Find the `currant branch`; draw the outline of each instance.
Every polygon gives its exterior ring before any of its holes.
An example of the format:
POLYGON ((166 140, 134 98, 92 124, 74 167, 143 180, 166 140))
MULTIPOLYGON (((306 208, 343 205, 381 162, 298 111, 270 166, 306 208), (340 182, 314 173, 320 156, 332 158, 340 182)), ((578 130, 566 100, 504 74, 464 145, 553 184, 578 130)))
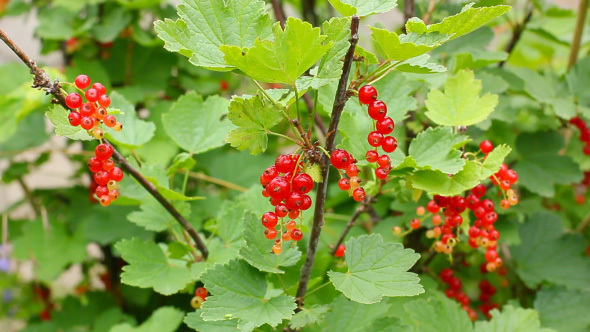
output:
MULTIPOLYGON (((324 211, 327 192, 330 161, 329 157, 322 154, 320 161, 323 181, 318 186, 312 229, 305 261, 301 270, 298 287, 296 295, 298 307, 298 312, 303 305, 303 299, 306 293, 313 265, 316 257, 319 240, 324 223, 324 211)), ((343 68, 335 98, 331 118, 326 137, 325 150, 329 152, 334 151, 336 134, 341 116, 345 105, 350 96, 347 88, 350 71, 356 46, 358 42, 359 16, 353 15, 351 23, 351 33, 350 46, 344 59, 343 68)))
MULTIPOLYGON (((208 251, 204 242, 193 227, 158 191, 156 187, 150 182, 137 170, 113 147, 113 158, 120 164, 122 169, 129 173, 132 176, 169 212, 188 233, 195 242, 204 259, 208 258, 208 251)), ((0 39, 29 67, 31 72, 34 76, 33 88, 44 90, 46 93, 54 96, 53 102, 62 106, 68 111, 72 111, 66 104, 66 99, 62 91, 61 86, 57 79, 52 82, 49 76, 43 69, 39 68, 33 60, 8 37, 2 29, 0 29, 0 39)), ((112 145, 104 138, 105 143, 112 145)))

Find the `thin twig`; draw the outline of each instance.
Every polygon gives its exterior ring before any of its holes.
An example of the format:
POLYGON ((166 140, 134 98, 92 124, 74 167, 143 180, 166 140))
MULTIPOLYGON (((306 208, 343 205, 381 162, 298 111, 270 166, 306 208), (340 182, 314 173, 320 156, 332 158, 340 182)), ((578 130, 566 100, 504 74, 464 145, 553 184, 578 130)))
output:
MULTIPOLYGON (((528 23, 532 17, 533 9, 531 8, 523 19, 522 23, 518 24, 514 27, 512 37, 505 49, 505 51, 509 57, 511 53, 520 39, 525 28, 528 23)), ((498 65, 499 67, 503 67, 507 60, 503 60, 498 65)))
POLYGON ((587 226, 588 227, 590 224, 590 212, 589 214, 585 216, 583 220, 581 222, 576 229, 577 232, 583 232, 587 226))
POLYGON ((575 64, 577 60, 582 38, 589 1, 587 0, 580 0, 579 7, 577 13, 576 25, 570 51, 568 65, 568 70, 575 64))
MULTIPOLYGON (((318 185, 313 222, 308 248, 305 261, 302 267, 296 296, 299 309, 303 305, 303 299, 306 293, 313 265, 316 257, 319 240, 324 223, 324 210, 328 184, 329 168, 329 156, 322 154, 320 165, 322 169, 322 174, 323 182, 318 185)), ((346 102, 350 96, 347 89, 348 80, 355 50, 358 40, 359 16, 352 16, 350 46, 343 63, 343 69, 338 86, 332 111, 331 119, 326 137, 325 150, 332 152, 335 146, 336 133, 343 110, 346 102)))
POLYGON ((285 24, 285 14, 281 4, 280 0, 271 0, 272 5, 274 14, 275 14, 275 19, 280 22, 281 28, 283 28, 284 30, 285 24))
POLYGON ((331 255, 333 256, 336 252, 337 251, 339 246, 343 243, 346 236, 350 230, 355 224, 358 217, 366 211, 364 201, 362 205, 357 208, 347 223, 345 228, 342 232, 332 251, 331 255))
POLYGON ((415 16, 415 1, 413 0, 404 0, 404 25, 402 29, 404 33, 406 32, 405 23, 407 21, 415 16))
POLYGON ((310 96, 309 97, 309 93, 305 93, 303 96, 304 101, 310 113, 314 113, 314 121, 316 125, 324 137, 325 137, 327 133, 327 129, 324 122, 319 113, 315 110, 313 102, 310 96))
MULTIPOLYGON (((193 239, 197 247, 205 259, 208 257, 208 251, 203 241, 190 223, 158 192, 156 187, 150 182, 138 171, 113 147, 113 155, 116 162, 120 164, 122 169, 126 171, 138 181, 180 224, 189 234, 193 239)), ((6 35, 2 29, 0 29, 0 39, 4 41, 11 50, 30 68, 31 72, 35 77, 33 87, 38 89, 42 89, 48 94, 52 94, 55 98, 52 102, 61 104, 65 109, 70 110, 65 103, 65 97, 62 93, 60 84, 56 79, 53 83, 49 76, 44 70, 40 68, 6 35)), ((107 142, 106 138, 104 141, 107 142)))
MULTIPOLYGON (((209 176, 203 173, 190 171, 188 173, 190 177, 205 181, 212 183, 231 189, 242 192, 246 192, 248 189, 246 188, 230 182, 220 179, 209 176)), ((183 171, 179 171, 180 173, 184 173, 183 171)))
POLYGON ((39 218, 41 215, 41 210, 39 205, 35 197, 30 189, 22 177, 20 177, 16 179, 19 184, 23 190, 25 194, 25 196, 31 205, 34 211, 35 217, 35 218, 39 218))
POLYGON ((423 15, 422 20, 425 24, 429 24, 429 23, 431 16, 435 9, 436 8, 437 0, 429 0, 429 3, 428 8, 425 14, 423 15))

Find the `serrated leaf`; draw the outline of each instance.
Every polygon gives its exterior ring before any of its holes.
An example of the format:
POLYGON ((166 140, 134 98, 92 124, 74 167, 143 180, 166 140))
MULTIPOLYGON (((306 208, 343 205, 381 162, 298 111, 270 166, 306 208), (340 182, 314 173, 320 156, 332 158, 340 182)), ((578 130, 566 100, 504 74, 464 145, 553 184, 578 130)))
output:
POLYGON ((451 39, 454 39, 471 32, 486 24, 497 17, 498 17, 509 11, 511 7, 506 5, 501 5, 497 6, 472 8, 473 2, 465 6, 459 14, 444 18, 442 22, 434 24, 428 26, 428 33, 436 32, 451 35, 451 39))
POLYGON ((266 10, 264 1, 256 0, 231 0, 227 1, 209 0, 183 0, 178 7, 179 20, 173 21, 169 19, 155 22, 155 28, 159 38, 165 41, 165 48, 172 52, 177 52, 190 58, 192 64, 214 70, 230 70, 234 68, 223 60, 224 55, 218 48, 223 45, 234 45, 238 47, 251 47, 257 39, 263 40, 272 38, 272 21, 266 10))
POLYGON ((359 16, 366 16, 380 13, 384 13, 389 11, 397 6, 397 0, 329 0, 330 4, 339 12, 344 16, 358 15, 359 16))
POLYGON ((153 137, 155 130, 155 123, 145 121, 138 118, 134 105, 129 102, 120 94, 116 92, 112 92, 110 95, 112 107, 121 110, 121 114, 116 115, 117 120, 121 122, 124 128, 120 132, 110 131, 105 131, 105 137, 117 144, 129 149, 137 149, 149 141, 153 137))
POLYGON ((173 307, 161 307, 154 311, 148 319, 139 326, 133 327, 130 323, 119 324, 112 327, 108 332, 175 332, 181 323, 184 315, 182 311, 173 307))
POLYGON ((465 159, 461 158, 462 152, 457 149, 471 141, 466 135, 453 134, 451 128, 440 127, 434 128, 430 127, 419 134, 412 141, 409 147, 409 154, 408 158, 414 158, 416 165, 419 169, 427 169, 438 170, 450 174, 454 174, 460 171, 463 167, 465 163, 465 159))
POLYGON ((449 77, 445 85, 444 93, 437 89, 432 89, 428 94, 425 104, 428 110, 425 114, 433 121, 440 125, 451 126, 468 126, 476 124, 486 119, 491 114, 498 103, 498 96, 488 93, 480 97, 480 93, 482 89, 482 85, 480 80, 476 80, 472 71, 464 70, 460 70, 455 76, 449 77))
POLYGON ((388 60, 401 61, 416 57, 424 54, 441 45, 446 41, 450 39, 449 35, 439 33, 419 34, 412 32, 408 34, 399 35, 392 31, 371 27, 371 36, 379 54, 388 60))
POLYGON ((386 301, 382 301, 378 303, 370 304, 364 304, 352 301, 347 298, 342 294, 333 300, 330 304, 330 311, 325 316, 325 321, 321 330, 327 332, 333 331, 362 332, 367 331, 367 327, 375 321, 379 320, 386 316, 390 308, 390 304, 386 301))
POLYGON ((244 228, 244 212, 248 207, 245 203, 239 200, 234 201, 224 201, 219 210, 217 217, 217 232, 219 236, 224 242, 226 247, 239 242, 239 246, 244 238, 243 234, 244 228))
POLYGON ((121 281, 126 284, 143 288, 152 288, 157 292, 166 295, 171 295, 183 289, 187 283, 191 282, 191 277, 188 268, 182 263, 169 261, 160 247, 154 242, 134 238, 130 240, 123 240, 115 244, 115 247, 122 257, 129 265, 124 266, 121 276, 121 281))
POLYGON ((167 176, 172 176, 179 170, 191 170, 196 164, 196 160, 193 159, 191 154, 185 152, 181 152, 175 156, 172 162, 172 165, 168 168, 166 172, 167 176))
POLYGON ((483 168, 482 173, 480 177, 481 180, 494 174, 498 172, 501 166, 505 159, 512 150, 508 145, 502 144, 503 145, 496 146, 487 156, 483 163, 483 168))
MULTIPOLYGON (((175 219, 155 198, 149 197, 140 206, 141 211, 134 211, 127 216, 127 219, 131 222, 146 229, 147 230, 159 232, 170 228, 176 222, 175 219)), ((189 204, 185 202, 179 201, 173 204, 183 217, 188 218, 191 212, 191 208, 189 204)))
POLYGON ((206 240, 206 245, 210 252, 209 256, 206 260, 196 263, 191 263, 190 268, 191 276, 193 280, 199 280, 201 275, 206 271, 218 265, 222 265, 228 263, 229 261, 238 257, 238 251, 243 242, 234 242, 227 244, 221 239, 218 237, 213 237, 212 239, 206 240))
POLYGON ((322 30, 327 37, 325 42, 328 43, 332 42, 333 46, 329 49, 321 59, 319 65, 311 71, 312 75, 315 72, 314 76, 310 85, 315 89, 335 81, 338 81, 341 75, 343 62, 342 59, 345 55, 350 45, 349 41, 350 37, 350 24, 351 20, 348 18, 337 18, 335 17, 323 23, 322 30))
POLYGON ((537 292, 534 304, 534 308, 538 310, 542 326, 552 328, 558 331, 577 332, 582 332, 587 331, 590 327, 590 315, 587 314, 590 307, 590 291, 568 290, 564 287, 548 286, 544 286, 541 290, 537 292))
MULTIPOLYGON (((87 130, 84 129, 79 126, 74 127, 70 124, 68 119, 69 111, 65 110, 61 105, 54 105, 56 104, 50 106, 50 109, 44 114, 47 116, 54 126, 56 135, 60 136, 64 136, 74 140, 94 140, 95 138, 88 134, 87 130)), ((6 111, 6 107, 4 107, 2 111, 6 111)))
POLYGON ((290 266, 294 265, 299 261, 301 254, 297 247, 291 248, 288 242, 283 243, 283 252, 279 255, 272 253, 272 248, 275 242, 267 239, 264 234, 264 226, 261 226, 260 217, 250 211, 245 211, 243 215, 244 229, 244 239, 248 245, 240 248, 240 256, 244 259, 251 265, 262 271, 281 274, 285 272, 278 267, 285 266, 290 266))
POLYGON ((476 186, 480 181, 482 174, 482 167, 476 163, 471 161, 467 161, 463 169, 454 175, 452 176, 439 171, 425 170, 420 170, 414 173, 410 178, 412 186, 417 189, 421 189, 433 194, 439 194, 445 196, 451 196, 459 194, 476 186))
POLYGON ((283 114, 271 102, 265 101, 258 95, 250 98, 234 97, 230 103, 228 117, 231 122, 238 127, 230 132, 226 139, 226 141, 239 150, 249 149, 251 154, 255 155, 261 152, 266 151, 268 142, 268 134, 269 130, 281 121, 283 114))
POLYGON ((465 311, 461 309, 458 303, 440 294, 424 299, 420 299, 412 300, 403 305, 406 314, 401 317, 403 323, 413 327, 414 331, 427 332, 440 332, 455 331, 468 332, 472 331, 472 325, 465 311))
POLYGON ((558 285, 562 285, 572 289, 578 289, 590 292, 590 283, 588 283, 588 275, 590 275, 590 261, 581 254, 587 246, 580 234, 564 234, 561 219, 558 215, 545 212, 535 212, 520 229, 521 244, 517 246, 511 246, 510 251, 516 263, 516 272, 529 288, 534 288, 544 281, 558 285))
POLYGON ((479 321, 475 323, 475 332, 557 332, 548 328, 542 328, 540 324, 538 312, 532 309, 516 308, 511 305, 507 305, 503 307, 501 312, 496 309, 491 311, 492 319, 489 321, 479 321))
POLYGON ((586 87, 590 85, 590 56, 586 56, 586 57, 579 59, 573 67, 567 72, 566 78, 570 92, 576 97, 578 103, 586 106, 590 106, 590 97, 587 91, 586 87))
POLYGON ((347 297, 354 301, 367 304, 379 302, 383 296, 391 297, 396 296, 414 296, 424 292, 417 275, 407 272, 421 256, 410 249, 404 249, 400 243, 383 243, 383 238, 378 234, 372 234, 349 239, 345 244, 347 248, 345 258, 349 270, 345 273, 329 271, 328 275, 335 288, 340 291, 347 297))
POLYGON ((248 332, 257 327, 266 324, 276 326, 283 320, 291 317, 296 306, 294 297, 285 295, 271 296, 267 287, 267 283, 264 275, 243 261, 234 260, 223 266, 219 265, 203 274, 201 279, 207 289, 211 294, 203 304, 201 317, 206 321, 223 321, 229 318, 237 320, 239 330, 248 332))
POLYGON ((230 102, 224 98, 217 96, 209 96, 204 102, 202 97, 194 92, 190 92, 180 97, 172 106, 169 112, 162 115, 162 122, 167 133, 174 141, 178 146, 192 154, 198 154, 224 145, 224 139, 233 126, 224 116, 226 113, 230 102))
POLYGON ((408 59, 395 66, 395 70, 403 72, 423 74, 435 73, 439 73, 446 72, 447 68, 443 66, 436 63, 428 62, 431 56, 427 54, 422 55, 408 59))
POLYGON ((300 312, 296 313, 291 319, 289 326, 293 329, 299 329, 304 327, 309 324, 320 323, 324 320, 324 314, 328 312, 331 308, 327 305, 318 305, 316 304, 309 308, 302 307, 300 312))
POLYGON ((310 164, 305 166, 303 172, 307 174, 312 178, 314 182, 319 183, 323 182, 322 172, 321 167, 319 164, 310 164))
POLYGON ((236 67, 253 79, 271 83, 285 83, 293 85, 298 78, 313 65, 332 47, 333 43, 325 43, 326 36, 320 34, 320 29, 293 17, 288 17, 284 31, 277 22, 274 27, 274 41, 256 39, 252 47, 246 48, 235 46, 224 45, 219 48, 225 55, 224 59, 227 63, 236 67))
POLYGON ((185 316, 184 323, 191 328, 197 331, 202 332, 209 332, 213 331, 218 332, 234 332, 238 330, 237 326, 237 322, 233 320, 217 321, 204 321, 201 315, 201 311, 197 311, 195 312, 190 312, 185 316))

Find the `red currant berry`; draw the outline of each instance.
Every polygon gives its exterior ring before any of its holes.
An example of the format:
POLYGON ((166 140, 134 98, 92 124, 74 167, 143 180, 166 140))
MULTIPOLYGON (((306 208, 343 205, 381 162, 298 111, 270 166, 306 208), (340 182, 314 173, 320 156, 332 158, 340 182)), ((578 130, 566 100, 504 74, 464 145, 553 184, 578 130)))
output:
POLYGON ((379 166, 384 167, 388 166, 391 164, 391 160, 390 160, 389 156, 385 155, 380 155, 378 159, 378 162, 377 162, 379 166))
POLYGON ((105 171, 99 171, 94 174, 94 179, 96 183, 100 186, 106 186, 110 179, 109 178, 109 173, 105 171))
POLYGON ((368 150, 366 154, 366 160, 371 163, 373 163, 377 161, 379 156, 378 152, 375 150, 368 150))
POLYGON ((292 240, 297 241, 301 240, 303 236, 303 235, 302 231, 298 229, 295 229, 291 231, 291 236, 292 240))
POLYGON ((81 123, 81 117, 80 113, 76 112, 77 111, 73 111, 69 113, 68 118, 70 125, 75 126, 79 126, 81 123))
POLYGON ((75 85, 80 89, 85 89, 89 86, 91 82, 90 78, 86 75, 78 75, 75 79, 75 85))
POLYGON ((507 180, 502 180, 500 183, 500 188, 505 191, 511 188, 512 184, 507 180))
POLYGON ((493 201, 489 199, 484 199, 481 203, 481 205, 485 210, 489 212, 494 210, 494 206, 495 206, 493 201))
POLYGON ((90 117, 82 117, 81 120, 80 125, 83 129, 88 130, 92 129, 94 127, 95 123, 94 119, 90 117))
POLYGON ((382 180, 386 179, 389 173, 389 169, 384 167, 379 167, 375 170, 375 174, 378 179, 382 180))
POLYGON ((273 228, 266 228, 264 232, 266 238, 270 240, 275 239, 277 235, 277 231, 273 228))
POLYGON ((458 291, 460 291, 462 287, 462 283, 460 279, 456 277, 452 277, 448 283, 451 290, 452 289, 458 291))
POLYGON ((87 163, 88 166, 91 172, 95 173, 103 169, 103 164, 101 160, 96 157, 91 157, 87 163))
POLYGON ((112 190, 110 190, 108 195, 111 201, 115 201, 119 196, 119 194, 118 190, 114 189, 112 190))
POLYGON ((118 167, 114 167, 110 172, 109 170, 109 178, 114 181, 119 182, 123 179, 124 175, 123 171, 119 168, 118 167))
POLYGON ((483 140, 479 145, 480 150, 485 154, 486 154, 490 153, 493 149, 493 144, 488 140, 483 140))
POLYGON ((374 132, 369 133, 367 139, 368 143, 372 146, 374 147, 378 147, 382 145, 383 139, 384 138, 382 134, 377 131, 372 131, 374 132))
POLYGON ((281 173, 288 173, 292 171, 295 167, 296 163, 290 154, 282 154, 284 155, 279 155, 276 159, 275 164, 276 170, 281 173))
POLYGON ((376 100, 369 104, 368 111, 368 113, 371 118, 375 120, 381 120, 385 118, 387 113, 387 107, 385 103, 379 100, 376 100))
POLYGON ((469 237, 476 238, 478 237, 480 233, 480 229, 474 226, 471 226, 468 231, 469 237))
POLYGON ((103 107, 105 108, 109 107, 111 102, 110 98, 106 95, 101 95, 98 99, 98 104, 103 107))
POLYGON ((303 194, 305 194, 309 192, 313 189, 314 184, 313 180, 310 175, 309 175, 305 173, 299 173, 294 176, 294 177, 292 181, 292 187, 294 191, 297 191, 303 194))
POLYGON ((273 212, 267 212, 265 213, 264 213, 261 219, 263 225, 268 228, 274 228, 277 224, 278 223, 278 219, 277 215, 273 212))
POLYGON ((487 191, 486 187, 482 184, 479 184, 472 189, 472 193, 479 198, 480 198, 485 195, 486 191, 487 191))
POLYGON ((338 185, 340 189, 345 191, 349 190, 351 186, 350 184, 350 180, 347 178, 341 178, 338 183, 338 185))
POLYGON ((450 268, 444 268, 444 269, 440 271, 439 275, 442 281, 446 283, 450 283, 451 279, 454 277, 454 273, 453 272, 450 268))
POLYGON ((97 82, 92 85, 92 89, 96 90, 99 96, 106 94, 106 89, 101 83, 97 82))
POLYGON ((496 251, 494 250, 487 250, 485 254, 485 258, 487 262, 495 262, 495 261, 498 257, 498 255, 496 251))
POLYGON ((287 216, 289 212, 289 210, 286 206, 285 204, 278 204, 275 208, 275 213, 277 216, 282 218, 287 216))
POLYGON ((110 197, 108 195, 104 195, 100 197, 99 202, 101 205, 106 207, 106 206, 110 205, 111 201, 110 197))
POLYGON ((492 241, 497 241, 499 239, 500 235, 500 234, 497 230, 493 229, 495 230, 491 230, 488 235, 488 239, 492 241))
POLYGON ((346 248, 344 244, 340 244, 334 253, 334 256, 337 257, 342 257, 346 254, 345 253, 346 248))
POLYGON ((112 128, 113 127, 117 124, 117 120, 116 120, 115 116, 111 115, 106 115, 103 120, 105 125, 108 127, 112 128))
POLYGON ((289 213, 289 218, 294 219, 295 219, 299 216, 300 212, 301 211, 296 209, 294 210, 290 210, 289 213))
POLYGON ((282 200, 288 196, 290 191, 290 182, 284 177, 279 176, 273 179, 267 186, 267 190, 272 198, 278 199, 282 200))
POLYGON ((70 93, 66 98, 66 106, 67 106, 71 109, 76 109, 82 106, 83 103, 82 98, 78 93, 70 93))
POLYGON ((113 153, 113 149, 111 145, 103 143, 98 145, 95 149, 95 154, 98 159, 103 160, 107 160, 111 157, 113 153))
POLYGON ((350 164, 346 169, 346 174, 350 177, 358 176, 359 171, 358 167, 354 164, 350 164))
POLYGON ((466 207, 471 210, 473 210, 478 207, 480 203, 480 200, 474 193, 470 194, 466 197, 466 207))
POLYGON ((394 152, 397 148, 398 144, 397 140, 395 138, 391 136, 385 136, 382 143, 382 148, 386 153, 390 153, 394 152))
POLYGON ((415 218, 410 221, 410 226, 412 229, 416 229, 420 227, 421 226, 421 222, 420 219, 416 218, 415 218))
POLYGON ((438 204, 433 200, 432 200, 428 202, 426 207, 429 212, 432 213, 438 213, 440 210, 440 208, 438 204))
POLYGON ((312 203, 312 202, 311 198, 307 195, 303 195, 302 203, 300 207, 300 210, 307 210, 311 207, 312 203))
POLYGON ((88 101, 93 103, 97 101, 99 96, 97 91, 95 89, 91 88, 87 90, 86 89, 85 96, 88 101))
POLYGON ((95 114, 96 108, 94 104, 89 102, 85 103, 80 107, 80 115, 84 117, 93 117, 95 114))
POLYGON ((271 197, 270 200, 271 205, 275 206, 275 207, 283 202, 283 198, 277 198, 271 197))
POLYGON ((107 187, 105 186, 97 186, 95 190, 95 193, 97 197, 101 197, 107 195, 108 195, 109 191, 107 187))
POLYGON ((267 188, 263 188, 263 190, 261 192, 262 196, 266 198, 270 197, 270 195, 267 190, 267 188))
POLYGON ((358 188, 354 190, 353 195, 353 199, 358 202, 362 201, 366 196, 365 192, 363 188, 358 188))
POLYGON ((363 104, 369 104, 373 101, 377 99, 377 91, 373 86, 369 85, 366 85, 360 88, 358 93, 359 101, 363 104))
POLYGON ((376 122, 376 127, 377 131, 378 131, 384 135, 390 134, 394 129, 395 125, 394 124, 394 120, 389 117, 384 117, 384 118, 376 122))
POLYGON ((199 296, 203 299, 206 299, 208 295, 206 288, 202 287, 198 287, 195 291, 195 296, 199 296))
POLYGON ((346 151, 342 149, 337 149, 332 152, 331 157, 331 162, 334 167, 338 169, 344 169, 348 167, 349 165, 353 163, 353 157, 346 151))
POLYGON ((510 184, 514 184, 518 179, 518 175, 517 172, 511 169, 509 170, 507 170, 503 177, 504 180, 509 181, 510 184))
POLYGON ((302 194, 298 192, 291 192, 286 200, 286 205, 288 209, 292 210, 297 209, 297 210, 301 209, 301 205, 303 204, 303 194, 302 194))

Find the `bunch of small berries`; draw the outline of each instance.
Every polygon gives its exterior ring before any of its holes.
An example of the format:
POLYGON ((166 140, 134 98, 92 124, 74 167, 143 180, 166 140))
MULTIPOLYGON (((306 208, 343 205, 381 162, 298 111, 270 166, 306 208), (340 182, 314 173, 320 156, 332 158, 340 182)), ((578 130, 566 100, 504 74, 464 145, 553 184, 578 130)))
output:
MULTIPOLYGON (((458 227, 462 225, 463 219, 461 215, 467 208, 467 203, 464 197, 460 196, 445 197, 439 195, 435 195, 432 200, 428 202, 426 209, 432 214, 432 222, 435 227, 431 230, 427 231, 426 237, 439 239, 434 244, 434 248, 436 252, 447 254, 451 254, 457 243, 455 234, 458 227), (441 210, 444 217, 444 222, 442 217, 439 213, 441 210)), ((413 227, 411 221, 410 226, 413 227)))
POLYGON ((462 287, 462 282, 458 277, 454 276, 454 272, 449 268, 442 269, 439 274, 441 280, 450 287, 445 291, 445 295, 449 298, 454 299, 462 305, 462 309, 466 311, 470 319, 474 321, 477 320, 477 314, 474 309, 470 307, 470 300, 468 296, 463 292, 462 287))
MULTIPOLYGON (((113 115, 109 115, 106 109, 111 103, 110 99, 106 94, 106 88, 99 82, 93 84, 91 88, 87 89, 84 94, 87 101, 85 104, 81 95, 77 93, 70 93, 66 98, 66 105, 72 110, 68 116, 69 123, 73 126, 80 126, 89 132, 89 134, 97 139, 102 139, 104 136, 104 132, 99 126, 101 122, 116 131, 122 131, 122 125, 113 115)), ((83 90, 89 87, 91 82, 87 75, 78 75, 75 80, 76 87, 83 90)))
POLYGON ((354 200, 359 202, 363 200, 366 196, 364 188, 359 184, 363 181, 357 176, 360 171, 356 164, 357 160, 348 152, 342 149, 335 149, 330 156, 331 164, 339 171, 341 178, 338 183, 339 188, 344 191, 348 191, 352 196, 354 200), (349 177, 344 177, 343 171, 349 177))
POLYGON ((499 308, 498 304, 491 302, 491 298, 497 291, 495 287, 488 281, 484 279, 479 284, 479 288, 481 292, 479 298, 482 303, 477 308, 487 317, 485 318, 491 319, 490 311, 494 309, 498 309, 499 308))
POLYGON ((191 306, 195 309, 199 309, 208 296, 208 291, 203 287, 198 287, 195 291, 195 295, 191 300, 191 306))
POLYGON ((580 131, 580 141, 585 144, 583 148, 583 153, 587 155, 590 155, 590 129, 584 121, 584 120, 579 117, 575 117, 571 119, 570 118, 569 123, 577 127, 580 131))
POLYGON ((368 106, 368 114, 373 120, 375 130, 369 133, 367 139, 368 143, 376 149, 366 151, 366 161, 379 164, 374 173, 378 179, 382 180, 386 179, 390 171, 392 170, 390 158, 385 154, 380 155, 377 148, 381 147, 385 153, 391 153, 395 151, 398 145, 397 140, 392 136, 386 136, 393 132, 395 125, 393 119, 387 116, 387 105, 382 101, 377 99, 377 91, 372 85, 365 85, 359 89, 358 97, 360 102, 368 106))
POLYGON ((91 172, 93 172, 93 178, 97 185, 94 192, 102 206, 107 206, 119 197, 119 193, 117 189, 118 182, 122 180, 124 175, 123 171, 118 167, 116 167, 114 161, 110 159, 113 153, 113 147, 105 143, 101 143, 95 149, 95 156, 88 161, 88 166, 91 172))
POLYGON ((295 154, 284 154, 277 157, 275 164, 267 168, 260 177, 260 182, 263 186, 262 195, 270 198, 270 202, 275 208, 274 212, 270 211, 263 214, 261 220, 265 228, 264 232, 267 239, 271 240, 276 239, 273 247, 272 252, 278 255, 282 252, 282 242, 291 240, 298 241, 302 239, 303 235, 295 220, 286 221, 284 218, 296 219, 301 216, 301 212, 310 208, 312 204, 311 198, 307 195, 313 188, 314 182, 310 175, 303 172, 304 165, 301 160, 302 156, 295 154), (281 236, 279 238, 275 238, 280 231, 281 236), (280 228, 278 232, 276 228, 278 224, 280 228))

